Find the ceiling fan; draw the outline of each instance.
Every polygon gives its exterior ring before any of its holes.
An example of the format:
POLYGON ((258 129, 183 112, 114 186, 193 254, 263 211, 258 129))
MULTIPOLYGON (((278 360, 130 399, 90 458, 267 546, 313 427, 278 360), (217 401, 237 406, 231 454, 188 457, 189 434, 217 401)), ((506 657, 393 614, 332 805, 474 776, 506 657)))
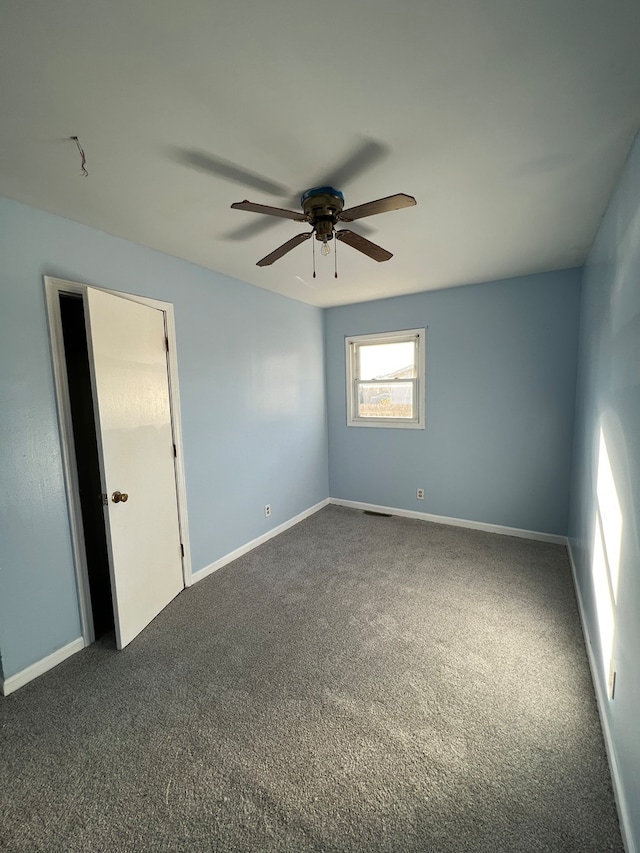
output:
POLYGON ((320 186, 309 189, 303 193, 300 199, 301 212, 252 202, 246 200, 232 204, 231 209, 240 210, 310 223, 312 230, 298 234, 258 261, 257 266, 269 266, 299 245, 314 236, 322 243, 322 254, 329 254, 329 241, 335 238, 379 262, 388 260, 393 256, 390 252, 355 232, 345 228, 336 229, 336 225, 341 222, 350 222, 366 217, 415 205, 416 201, 414 197, 401 193, 372 201, 353 207, 344 209, 344 197, 342 192, 331 186, 320 186))

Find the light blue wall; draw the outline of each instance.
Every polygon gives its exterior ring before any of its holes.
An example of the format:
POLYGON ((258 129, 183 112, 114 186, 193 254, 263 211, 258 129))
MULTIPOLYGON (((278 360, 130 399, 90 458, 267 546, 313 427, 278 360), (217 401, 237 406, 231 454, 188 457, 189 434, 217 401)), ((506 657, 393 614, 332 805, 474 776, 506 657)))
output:
POLYGON ((580 272, 568 270, 329 309, 325 315, 329 432, 330 490, 333 497, 555 534, 566 535, 575 389, 580 272), (426 430, 346 427, 345 361, 344 336, 428 326, 426 337, 426 430), (416 500, 416 488, 425 488, 425 500, 416 500))
POLYGON ((6 678, 81 636, 64 487, 42 278, 44 274, 169 301, 175 306, 183 433, 193 571, 200 569, 328 496, 326 416, 323 362, 323 318, 322 311, 0 197, 0 531, 0 645, 6 678), (269 501, 273 515, 266 521, 262 506, 269 501))
POLYGON ((596 596, 594 578, 603 562, 593 548, 596 524, 603 530, 604 549, 614 574, 618 564, 617 600, 611 604, 614 626, 612 651, 617 672, 615 700, 606 699, 601 710, 611 733, 621 786, 629 813, 629 827, 634 836, 636 849, 640 849, 640 448, 640 141, 637 137, 616 194, 612 198, 584 270, 573 478, 570 523, 570 542, 588 630, 597 667, 595 676, 605 697, 608 665, 603 658, 600 627, 603 613, 610 605, 608 596, 596 596), (611 501, 602 485, 609 466, 617 497, 611 501), (600 453, 601 435, 606 446, 606 456, 600 453))

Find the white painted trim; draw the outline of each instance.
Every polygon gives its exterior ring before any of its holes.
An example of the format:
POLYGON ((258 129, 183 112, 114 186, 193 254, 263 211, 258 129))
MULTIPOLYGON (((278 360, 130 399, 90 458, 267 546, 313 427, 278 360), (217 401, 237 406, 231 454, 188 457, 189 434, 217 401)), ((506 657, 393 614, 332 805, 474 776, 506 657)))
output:
POLYGON ((417 429, 425 430, 426 341, 426 328, 422 328, 345 336, 346 394, 347 427, 417 429), (356 416, 357 406, 356 401, 357 391, 356 384, 360 378, 357 374, 356 346, 360 344, 409 342, 414 339, 417 351, 416 356, 417 376, 413 381, 413 391, 414 419, 408 420, 397 418, 360 418, 356 416))
POLYGON ((177 356, 174 308, 173 304, 166 304, 165 311, 165 325, 169 348, 168 357, 169 379, 171 411, 173 436, 176 447, 175 462, 179 528, 184 552, 183 557, 183 576, 185 588, 192 584, 192 569, 189 530, 187 512, 187 502, 186 483, 181 422, 181 413, 178 377, 179 373, 177 356))
POLYGON ((329 502, 335 505, 411 518, 449 525, 475 529, 498 534, 511 536, 556 544, 566 545, 566 537, 558 535, 509 527, 501 525, 441 516, 422 512, 409 510, 335 498, 330 498, 329 502))
POLYGON ((314 514, 329 504, 331 499, 327 498, 251 541, 215 561, 192 575, 192 582, 195 583, 202 580, 219 569, 235 560, 314 514))
POLYGON ((632 825, 629 815, 629 810, 617 759, 613 737, 611 732, 607 710, 609 701, 606 688, 603 684, 593 649, 580 588, 577 578, 577 571, 570 543, 567 539, 567 550, 569 558, 585 645, 595 691, 596 699, 612 781, 614 796, 617 807, 622 838, 626 853, 638 853, 638 848, 633 837, 632 825))
POLYGON ((52 359, 54 386, 57 407, 64 481, 65 480, 72 549, 77 585, 77 592, 83 638, 87 646, 95 640, 86 555, 75 450, 67 374, 66 369, 59 296, 61 292, 83 295, 86 289, 83 285, 63 281, 45 276, 44 283, 52 359))
POLYGON ((0 684, 0 694, 7 696, 28 683, 61 663, 69 657, 85 648, 85 642, 83 637, 79 637, 46 657, 40 660, 14 675, 4 679, 0 684))

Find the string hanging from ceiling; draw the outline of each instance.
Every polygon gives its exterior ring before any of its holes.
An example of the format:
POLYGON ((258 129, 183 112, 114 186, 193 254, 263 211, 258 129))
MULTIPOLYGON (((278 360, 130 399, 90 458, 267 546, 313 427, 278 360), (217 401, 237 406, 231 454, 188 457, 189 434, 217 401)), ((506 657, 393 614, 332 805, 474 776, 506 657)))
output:
POLYGON ((87 177, 89 173, 86 168, 86 158, 85 153, 79 142, 78 136, 73 136, 69 138, 74 141, 76 144, 81 157, 81 164, 82 176, 87 177))

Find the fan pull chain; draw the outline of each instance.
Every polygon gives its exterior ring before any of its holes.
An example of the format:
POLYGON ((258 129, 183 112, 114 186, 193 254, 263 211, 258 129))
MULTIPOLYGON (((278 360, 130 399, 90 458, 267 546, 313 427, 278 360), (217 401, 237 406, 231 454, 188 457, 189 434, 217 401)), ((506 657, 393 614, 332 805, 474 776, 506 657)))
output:
POLYGON ((315 239, 312 233, 312 246, 313 268, 313 277, 315 280, 316 276, 315 257, 315 239))
POLYGON ((337 267, 337 245, 338 243, 337 236, 334 240, 334 278, 336 279, 338 278, 337 267))

